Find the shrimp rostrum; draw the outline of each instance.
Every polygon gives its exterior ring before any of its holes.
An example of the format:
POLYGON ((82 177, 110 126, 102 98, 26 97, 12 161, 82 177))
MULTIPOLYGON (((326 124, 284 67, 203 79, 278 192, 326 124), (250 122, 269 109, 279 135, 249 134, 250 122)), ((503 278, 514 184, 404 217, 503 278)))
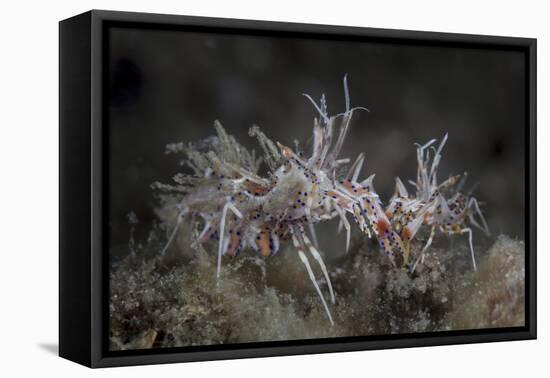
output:
POLYGON ((476 199, 468 194, 463 194, 461 190, 468 174, 451 176, 439 184, 437 178, 437 173, 441 157, 441 152, 448 138, 447 133, 436 149, 435 145, 436 139, 431 140, 423 145, 417 145, 417 176, 416 181, 408 181, 416 190, 415 195, 410 195, 402 181, 396 177, 395 191, 386 210, 387 216, 391 218, 393 226, 397 228, 405 246, 405 255, 404 264, 408 265, 409 243, 416 235, 420 228, 425 227, 429 228, 430 232, 426 243, 411 266, 411 271, 414 271, 419 262, 424 260, 425 253, 430 246, 437 230, 447 236, 467 234, 472 261, 473 269, 477 270, 472 240, 472 230, 468 225, 473 225, 489 236, 489 229, 476 199))

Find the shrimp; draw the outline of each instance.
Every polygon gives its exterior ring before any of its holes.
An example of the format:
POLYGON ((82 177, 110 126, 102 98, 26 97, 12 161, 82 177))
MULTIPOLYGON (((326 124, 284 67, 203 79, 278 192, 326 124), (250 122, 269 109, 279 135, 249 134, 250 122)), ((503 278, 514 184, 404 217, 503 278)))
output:
POLYGON ((490 234, 488 226, 476 198, 460 192, 468 173, 464 174, 462 180, 460 175, 451 176, 440 184, 437 179, 437 172, 441 158, 441 153, 448 139, 448 134, 445 134, 437 148, 433 146, 437 140, 433 139, 423 145, 417 144, 417 180, 408 182, 416 189, 416 195, 410 195, 402 181, 396 177, 395 191, 386 210, 387 215, 392 219, 392 223, 398 228, 405 245, 405 254, 404 265, 408 265, 409 242, 413 239, 422 226, 426 226, 430 228, 429 238, 411 268, 413 273, 418 263, 424 260, 425 253, 430 246, 437 230, 448 236, 468 234, 468 238, 473 268, 477 272, 472 237, 472 229, 467 225, 468 223, 482 230, 486 235, 490 234), (429 156, 431 151, 434 157, 429 156))
MULTIPOLYGON (((175 178, 177 185, 157 184, 157 188, 177 195, 179 201, 175 225, 161 253, 165 254, 176 235, 184 218, 191 217, 198 219, 201 226, 194 244, 204 244, 210 241, 217 242, 217 261, 216 276, 219 280, 223 256, 236 256, 245 249, 256 251, 262 257, 274 256, 280 249, 283 243, 290 241, 302 262, 327 314, 330 324, 334 323, 326 301, 310 264, 311 258, 317 263, 327 284, 331 302, 335 304, 335 297, 328 271, 315 241, 314 224, 339 217, 345 222, 347 230, 346 251, 349 247, 350 229, 345 213, 359 214, 363 208, 364 201, 375 201, 378 197, 375 193, 364 188, 358 194, 354 187, 364 158, 362 154, 346 173, 345 167, 349 159, 339 159, 355 111, 368 109, 350 106, 347 80, 344 76, 345 112, 329 117, 325 96, 321 96, 320 105, 316 104, 308 94, 304 95, 313 103, 320 117, 314 119, 312 153, 307 159, 289 147, 271 140, 256 126, 250 129, 249 136, 256 137, 263 151, 263 159, 269 172, 266 178, 259 175, 260 162, 231 136, 225 130, 219 122, 214 122, 217 136, 200 145, 169 145, 169 152, 182 152, 186 157, 185 164, 195 172, 191 175, 178 174, 175 178), (311 230, 311 240, 306 231, 306 227, 311 230), (342 175, 346 176, 346 180, 337 180, 342 175)), ((384 214, 376 201, 376 213, 384 214)))
POLYGON ((446 234, 469 233, 472 258, 475 267, 471 229, 466 226, 466 221, 489 232, 476 199, 456 192, 448 199, 442 196, 456 184, 458 176, 451 177, 438 185, 437 172, 443 147, 447 139, 447 134, 437 149, 433 147, 435 139, 417 147, 417 182, 411 182, 416 189, 416 196, 410 195, 402 181, 397 177, 395 192, 386 208, 374 188, 374 173, 364 179, 359 179, 366 159, 363 152, 350 164, 350 159, 340 157, 354 112, 368 108, 351 107, 346 75, 343 79, 345 112, 329 116, 325 95, 317 102, 307 94, 303 94, 313 105, 318 114, 313 123, 313 139, 311 152, 307 158, 297 150, 271 140, 256 125, 250 129, 249 136, 256 138, 263 153, 262 158, 257 158, 254 151, 250 152, 227 133, 219 121, 215 121, 214 126, 217 135, 197 143, 167 145, 167 153, 183 153, 186 159, 181 162, 192 170, 192 174, 179 173, 174 178, 175 184, 154 183, 154 187, 177 201, 175 223, 161 252, 163 256, 173 242, 184 219, 190 218, 197 228, 192 246, 215 243, 217 252, 216 279, 219 284, 223 256, 237 257, 243 250, 251 250, 265 258, 276 255, 285 243, 291 244, 303 265, 331 324, 335 324, 329 306, 310 263, 315 262, 319 267, 327 287, 331 304, 335 304, 335 295, 328 270, 320 252, 315 231, 315 224, 339 218, 341 227, 346 229, 346 253, 350 246, 351 225, 346 216, 351 215, 361 232, 375 240, 396 267, 395 255, 402 255, 402 266, 408 266, 410 243, 422 226, 431 227, 430 237, 412 268, 412 272, 431 243, 436 229, 446 234), (262 163, 267 167, 267 175, 259 174, 262 163))

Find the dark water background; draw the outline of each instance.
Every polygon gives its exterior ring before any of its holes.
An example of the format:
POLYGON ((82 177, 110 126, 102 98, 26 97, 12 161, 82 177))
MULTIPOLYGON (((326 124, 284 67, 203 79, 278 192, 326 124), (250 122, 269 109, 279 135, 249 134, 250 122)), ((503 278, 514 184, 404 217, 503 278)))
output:
MULTIPOLYGON (((133 210, 139 218, 138 235, 151 229, 156 204, 150 184, 155 181, 168 182, 179 169, 177 157, 164 155, 166 143, 195 141, 213 135, 213 122, 216 118, 245 146, 259 150, 256 140, 248 136, 248 129, 255 123, 272 139, 288 145, 295 139, 309 147, 315 110, 301 94, 305 92, 316 98, 326 92, 330 114, 344 111, 342 77, 348 73, 352 105, 369 107, 371 113, 357 112, 342 157, 353 158, 365 150, 367 159, 363 177, 376 172, 375 187, 384 200, 388 200, 393 190, 395 175, 407 180, 415 177, 416 169, 414 142, 423 142, 449 134, 449 140, 443 154, 440 179, 451 173, 469 172, 469 187, 479 181, 475 196, 485 204, 484 211, 493 234, 505 233, 513 237, 524 238, 525 66, 523 54, 515 51, 361 42, 329 41, 289 38, 115 28, 111 30, 109 52, 110 98, 109 116, 110 134, 110 215, 111 247, 126 246, 129 238, 128 213, 133 210)), ((321 242, 333 239, 334 226, 325 226, 321 242)), ((483 239, 479 231, 475 240, 483 239)))

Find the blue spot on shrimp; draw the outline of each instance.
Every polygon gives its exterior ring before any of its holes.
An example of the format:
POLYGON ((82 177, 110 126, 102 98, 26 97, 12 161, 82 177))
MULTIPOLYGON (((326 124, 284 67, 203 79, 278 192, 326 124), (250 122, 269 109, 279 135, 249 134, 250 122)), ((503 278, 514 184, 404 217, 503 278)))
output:
POLYGON ((337 302, 328 270, 321 255, 315 231, 315 224, 337 218, 346 233, 345 252, 350 249, 351 225, 347 218, 350 213, 360 232, 371 238, 375 238, 380 249, 395 266, 397 257, 401 258, 403 267, 409 268, 409 244, 421 227, 429 227, 432 231, 428 243, 415 262, 411 270, 419 263, 430 243, 435 229, 440 229, 444 234, 469 233, 471 246, 471 230, 463 224, 467 221, 488 230, 476 200, 461 195, 458 191, 448 200, 439 193, 454 185, 453 178, 438 184, 436 173, 445 139, 433 155, 432 164, 423 152, 435 142, 418 147, 418 163, 422 172, 416 181, 417 195, 409 195, 400 179, 396 179, 396 190, 388 205, 384 206, 373 185, 374 174, 360 180, 366 155, 362 153, 353 160, 341 157, 345 140, 349 133, 355 111, 369 111, 362 107, 351 107, 347 77, 343 77, 345 111, 334 115, 329 115, 324 93, 317 104, 310 95, 304 94, 316 111, 313 128, 312 148, 309 155, 269 139, 256 125, 249 130, 249 136, 256 138, 262 153, 261 159, 245 148, 227 132, 219 121, 214 122, 216 136, 211 139, 207 149, 197 149, 193 143, 168 145, 168 151, 185 155, 183 162, 194 173, 186 175, 178 174, 176 184, 158 184, 159 189, 168 191, 177 198, 175 225, 168 232, 168 238, 160 253, 164 255, 173 242, 184 220, 190 217, 198 220, 199 228, 194 243, 214 245, 217 259, 215 275, 219 283, 223 256, 237 257, 242 251, 252 251, 265 258, 274 257, 284 244, 288 244, 299 257, 331 325, 334 321, 329 305, 337 302), (311 263, 319 266, 330 301, 326 300, 311 263), (267 174, 262 174, 261 166, 267 168, 267 174))

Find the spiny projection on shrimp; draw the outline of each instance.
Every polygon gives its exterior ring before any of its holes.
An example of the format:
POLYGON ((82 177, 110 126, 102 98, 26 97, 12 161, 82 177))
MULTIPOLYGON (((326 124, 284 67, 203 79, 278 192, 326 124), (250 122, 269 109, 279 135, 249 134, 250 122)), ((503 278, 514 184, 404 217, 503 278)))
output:
POLYGON ((192 174, 176 174, 173 184, 154 183, 154 187, 177 198, 177 214, 175 224, 161 253, 165 253, 172 243, 184 219, 189 218, 199 222, 199 229, 194 244, 212 243, 217 246, 217 260, 216 277, 220 275, 222 256, 237 256, 242 250, 252 250, 264 257, 274 256, 284 243, 291 243, 304 266, 324 308, 330 323, 334 324, 330 310, 310 264, 311 258, 317 262, 326 282, 331 302, 335 304, 335 296, 328 271, 320 253, 314 228, 315 224, 337 218, 346 232, 346 253, 350 245, 351 226, 347 216, 352 217, 360 230, 370 238, 375 237, 381 249, 396 266, 395 254, 402 256, 400 265, 413 271, 430 245, 437 229, 447 235, 468 233, 474 269, 475 265, 471 229, 466 226, 468 222, 488 232, 487 226, 476 200, 451 189, 458 179, 454 176, 438 185, 437 170, 447 135, 437 149, 433 149, 434 140, 417 147, 418 173, 416 182, 411 182, 416 189, 416 195, 410 195, 401 180, 397 177, 395 193, 386 209, 373 186, 374 173, 365 179, 359 179, 366 156, 362 152, 351 165, 351 159, 340 157, 355 111, 369 111, 362 107, 351 107, 347 79, 343 78, 345 112, 329 116, 324 93, 317 104, 308 94, 304 95, 314 106, 318 114, 313 123, 313 144, 309 158, 289 147, 272 141, 256 125, 250 129, 249 136, 256 137, 263 152, 262 158, 256 158, 254 151, 250 152, 229 135, 217 120, 214 125, 217 135, 199 144, 172 144, 167 146, 168 152, 185 154, 184 164, 192 170, 192 174), (428 241, 413 265, 409 269, 409 245, 422 226, 432 229, 428 241), (263 161, 268 172, 265 176, 259 173, 263 161), (430 146, 434 153, 430 161, 430 146))

